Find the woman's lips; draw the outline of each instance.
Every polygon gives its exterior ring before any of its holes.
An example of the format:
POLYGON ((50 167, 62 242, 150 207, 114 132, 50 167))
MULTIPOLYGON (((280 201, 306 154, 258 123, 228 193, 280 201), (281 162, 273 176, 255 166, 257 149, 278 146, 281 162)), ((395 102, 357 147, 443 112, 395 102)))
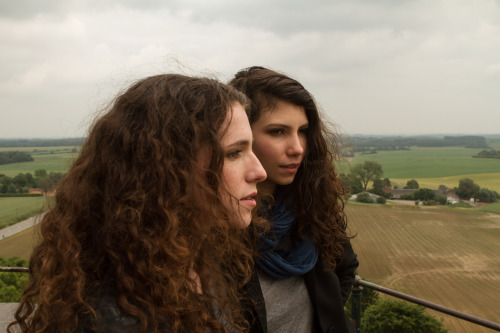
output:
POLYGON ((252 207, 256 207, 257 204, 256 203, 255 197, 257 194, 257 192, 254 192, 249 195, 239 200, 243 203, 248 206, 252 207))
POLYGON ((300 165, 300 163, 293 163, 291 164, 285 165, 281 165, 280 167, 283 172, 292 174, 296 173, 300 165))

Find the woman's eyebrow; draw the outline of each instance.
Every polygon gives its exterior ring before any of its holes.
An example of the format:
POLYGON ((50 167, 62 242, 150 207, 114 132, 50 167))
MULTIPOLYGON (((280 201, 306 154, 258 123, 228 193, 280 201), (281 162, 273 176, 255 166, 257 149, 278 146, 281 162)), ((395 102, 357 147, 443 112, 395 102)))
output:
POLYGON ((245 146, 249 146, 251 145, 251 141, 247 140, 240 140, 235 142, 234 142, 227 145, 226 144, 226 148, 235 147, 245 146))
POLYGON ((270 123, 265 126, 266 128, 269 127, 276 127, 291 128, 291 126, 286 124, 280 123, 270 123))

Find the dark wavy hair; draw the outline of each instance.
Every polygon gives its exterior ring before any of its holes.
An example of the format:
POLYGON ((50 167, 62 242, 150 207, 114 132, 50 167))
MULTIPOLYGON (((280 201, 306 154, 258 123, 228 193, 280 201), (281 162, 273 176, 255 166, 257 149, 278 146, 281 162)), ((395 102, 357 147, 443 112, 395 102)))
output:
POLYGON ((238 229, 235 214, 225 207, 219 195, 224 157, 220 141, 224 120, 236 101, 248 108, 246 96, 234 89, 213 79, 192 77, 174 74, 165 74, 142 79, 131 86, 111 103, 106 113, 94 122, 78 157, 57 189, 54 204, 39 225, 40 241, 33 250, 30 262, 30 280, 15 316, 16 321, 9 326, 19 325, 23 332, 74 332, 82 323, 82 318, 89 318, 96 325, 95 295, 109 287, 116 291, 117 304, 126 313, 139 319, 142 332, 157 332, 166 322, 171 332, 225 331, 224 322, 241 329, 249 326, 239 307, 241 300, 237 292, 251 275, 253 257, 245 231, 238 229), (208 166, 199 166, 199 152, 211 148, 208 166), (198 295, 191 271, 198 273, 203 293, 198 295), (217 318, 215 312, 220 313, 224 318, 217 318))
POLYGON ((287 188, 285 192, 286 200, 297 215, 297 223, 294 229, 296 237, 303 237, 306 231, 312 234, 316 243, 320 250, 321 257, 330 269, 334 269, 342 256, 344 244, 351 238, 347 233, 347 224, 344 209, 347 192, 334 167, 334 163, 341 159, 339 152, 338 145, 340 138, 327 123, 323 121, 312 95, 297 81, 285 75, 266 68, 255 66, 239 71, 229 84, 247 95, 251 101, 250 114, 250 123, 257 121, 262 113, 275 107, 280 100, 304 107, 309 124, 307 134, 307 146, 304 158, 294 180, 287 188))

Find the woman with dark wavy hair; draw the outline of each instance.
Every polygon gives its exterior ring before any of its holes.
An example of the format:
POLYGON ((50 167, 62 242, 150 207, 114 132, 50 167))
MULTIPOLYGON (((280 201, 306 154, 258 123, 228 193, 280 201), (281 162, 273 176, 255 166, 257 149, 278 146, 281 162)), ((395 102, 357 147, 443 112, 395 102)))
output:
POLYGON ((333 163, 339 158, 336 137, 322 120, 313 97, 299 82, 283 74, 261 67, 250 67, 237 73, 229 84, 247 95, 251 101, 250 121, 254 138, 253 149, 267 172, 268 178, 259 185, 259 193, 262 197, 258 212, 271 221, 270 231, 258 241, 260 255, 256 259, 256 273, 248 287, 257 304, 255 310, 262 326, 271 332, 352 332, 353 328, 342 309, 350 293, 358 262, 350 244, 344 207, 347 192, 337 174, 333 163))
POLYGON ((30 262, 30 280, 9 330, 16 325, 24 332, 217 332, 247 330, 249 323, 240 306, 243 300, 238 291, 251 275, 253 258, 244 229, 251 221, 251 211, 256 205, 256 183, 265 180, 266 173, 252 151, 252 135, 246 112, 247 100, 243 94, 213 79, 166 74, 146 78, 137 82, 115 99, 106 113, 95 121, 78 157, 57 189, 54 205, 46 214, 40 224, 41 239, 34 249, 30 262))

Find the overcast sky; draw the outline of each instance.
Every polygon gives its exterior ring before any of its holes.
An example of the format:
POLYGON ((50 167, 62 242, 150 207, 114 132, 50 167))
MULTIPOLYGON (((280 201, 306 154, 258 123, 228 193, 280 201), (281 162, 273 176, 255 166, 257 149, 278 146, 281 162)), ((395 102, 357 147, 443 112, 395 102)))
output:
POLYGON ((328 118, 346 134, 500 134, 500 0, 355 0, 337 1, 255 0, 249 1, 227 0, 113 0, 8 0, 0 1, 0 138, 69 137, 84 136, 96 112, 120 90, 136 79, 149 75, 167 72, 215 76, 226 82, 239 69, 254 65, 266 66, 296 78, 312 93, 328 118))

